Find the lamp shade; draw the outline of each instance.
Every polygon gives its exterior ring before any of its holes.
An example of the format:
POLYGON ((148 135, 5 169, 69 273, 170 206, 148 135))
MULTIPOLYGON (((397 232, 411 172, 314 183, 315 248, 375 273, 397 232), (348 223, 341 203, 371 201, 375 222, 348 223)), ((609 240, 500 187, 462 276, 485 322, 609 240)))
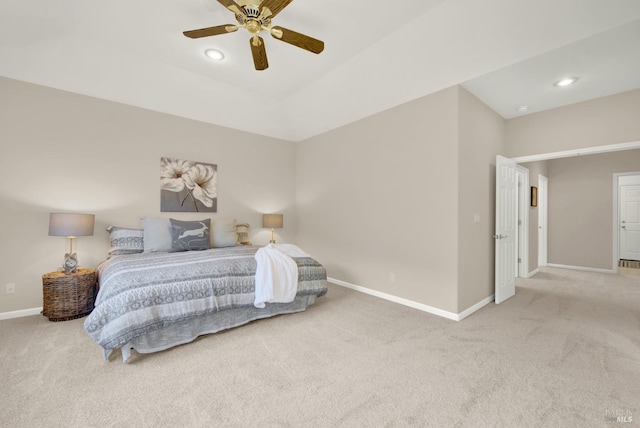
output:
POLYGON ((48 236, 63 236, 67 237, 82 236, 92 236, 94 233, 94 223, 95 215, 91 214, 59 213, 50 213, 49 230, 48 236))
POLYGON ((263 227, 266 228, 283 228, 283 214, 263 214, 263 227))

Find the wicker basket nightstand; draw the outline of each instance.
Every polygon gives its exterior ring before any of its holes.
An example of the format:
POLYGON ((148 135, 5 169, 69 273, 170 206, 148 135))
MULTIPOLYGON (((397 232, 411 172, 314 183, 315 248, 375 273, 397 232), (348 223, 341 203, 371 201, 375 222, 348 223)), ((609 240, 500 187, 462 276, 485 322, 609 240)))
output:
POLYGON ((93 269, 80 269, 75 273, 66 275, 64 272, 53 272, 43 275, 43 315, 49 318, 50 321, 64 321, 82 317, 87 315, 93 310, 95 301, 97 278, 97 271, 93 269))

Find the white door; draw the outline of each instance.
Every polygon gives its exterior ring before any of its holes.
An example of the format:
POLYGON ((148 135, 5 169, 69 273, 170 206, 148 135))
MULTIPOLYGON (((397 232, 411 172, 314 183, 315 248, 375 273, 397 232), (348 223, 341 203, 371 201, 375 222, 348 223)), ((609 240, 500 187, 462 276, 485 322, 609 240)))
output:
POLYGON ((538 266, 546 266, 548 262, 547 258, 548 250, 548 244, 547 240, 548 234, 548 181, 547 177, 540 175, 538 177, 538 254, 538 266))
POLYGON ((495 244, 495 302, 499 304, 515 294, 515 269, 516 247, 517 211, 517 177, 516 164, 513 160, 500 156, 496 156, 496 209, 495 244))
POLYGON ((619 258, 627 260, 640 260, 640 185, 622 185, 620 188, 620 251, 619 258))

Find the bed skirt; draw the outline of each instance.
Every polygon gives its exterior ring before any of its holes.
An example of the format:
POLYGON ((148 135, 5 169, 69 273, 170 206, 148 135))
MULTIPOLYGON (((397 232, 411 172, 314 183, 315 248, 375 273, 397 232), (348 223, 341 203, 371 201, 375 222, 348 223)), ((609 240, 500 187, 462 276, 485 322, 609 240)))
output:
MULTIPOLYGON (((179 322, 162 328, 150 331, 133 339, 121 347, 122 359, 124 363, 129 362, 132 349, 139 353, 151 353, 165 350, 173 347, 191 342, 200 336, 214 333, 243 325, 255 320, 272 317, 277 315, 294 313, 303 311, 309 306, 315 303, 316 293, 307 295, 298 295, 291 303, 268 303, 265 308, 258 309, 253 306, 238 307, 215 312, 179 322)), ((112 349, 104 349, 104 357, 107 361, 112 349)))

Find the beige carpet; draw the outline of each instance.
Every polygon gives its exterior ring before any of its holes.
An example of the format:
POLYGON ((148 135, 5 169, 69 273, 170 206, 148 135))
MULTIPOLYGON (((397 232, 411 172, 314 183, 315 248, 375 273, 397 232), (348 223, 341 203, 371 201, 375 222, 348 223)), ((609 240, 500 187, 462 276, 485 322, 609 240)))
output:
POLYGON ((201 338, 193 343, 152 355, 134 355, 132 364, 123 365, 117 354, 104 363, 101 351, 82 330, 83 319, 54 323, 41 316, 0 321, 0 426, 5 427, 419 427, 518 427, 617 426, 616 416, 631 417, 636 425, 640 419, 640 277, 547 269, 528 280, 518 280, 517 296, 499 305, 491 304, 461 322, 454 322, 336 286, 306 312, 264 320, 226 332, 201 338))

